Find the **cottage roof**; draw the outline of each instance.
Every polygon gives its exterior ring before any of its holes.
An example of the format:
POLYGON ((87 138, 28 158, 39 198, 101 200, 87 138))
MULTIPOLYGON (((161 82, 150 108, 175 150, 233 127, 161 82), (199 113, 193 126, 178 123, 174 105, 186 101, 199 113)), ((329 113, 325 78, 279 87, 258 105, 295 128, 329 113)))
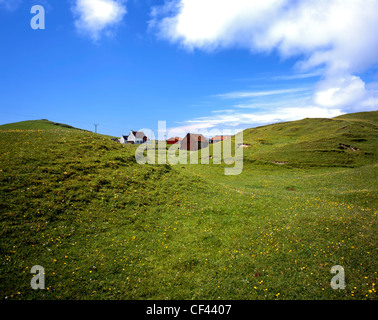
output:
POLYGON ((198 134, 188 133, 186 137, 192 140, 192 139, 196 141, 207 141, 207 140, 202 134, 198 134))
POLYGON ((183 139, 179 137, 172 137, 167 140, 168 141, 180 141, 183 139))
POLYGON ((145 134, 143 132, 139 131, 132 131, 133 135, 137 138, 141 138, 142 140, 145 136, 145 134))
POLYGON ((217 135, 219 136, 215 136, 210 140, 222 140, 230 138, 232 136, 226 135, 217 135))

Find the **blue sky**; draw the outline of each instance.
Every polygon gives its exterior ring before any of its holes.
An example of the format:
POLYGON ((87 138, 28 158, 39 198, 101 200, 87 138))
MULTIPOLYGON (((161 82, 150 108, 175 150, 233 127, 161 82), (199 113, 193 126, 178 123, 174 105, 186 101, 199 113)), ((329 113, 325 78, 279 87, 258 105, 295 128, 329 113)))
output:
POLYGON ((237 130, 275 122, 301 119, 307 117, 330 117, 349 112, 378 110, 378 41, 375 33, 378 28, 378 0, 347 1, 303 0, 300 5, 294 0, 268 0, 263 2, 254 0, 169 0, 64 0, 58 1, 38 0, 0 0, 0 123, 44 118, 94 131, 94 123, 99 123, 99 133, 117 136, 143 128, 150 128, 156 132, 159 119, 167 122, 168 135, 181 135, 185 132, 229 128, 237 130), (33 16, 29 11, 33 5, 42 5, 45 9, 45 30, 33 30, 29 24, 33 16))

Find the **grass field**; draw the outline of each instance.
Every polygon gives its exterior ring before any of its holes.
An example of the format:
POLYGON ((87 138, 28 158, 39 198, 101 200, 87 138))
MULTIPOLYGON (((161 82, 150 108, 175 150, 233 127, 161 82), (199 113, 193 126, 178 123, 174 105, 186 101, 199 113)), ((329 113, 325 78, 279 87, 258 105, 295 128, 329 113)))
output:
POLYGON ((244 131, 244 165, 242 175, 224 176, 225 165, 138 165, 135 160, 135 146, 118 144, 108 137, 47 122, 0 125, 0 220, 1 230, 0 259, 0 299, 326 299, 376 299, 377 267, 377 205, 378 187, 377 178, 378 112, 344 115, 334 119, 310 119, 261 127, 244 131), (30 268, 35 265, 44 266, 46 274, 46 290, 32 290, 30 268), (333 290, 329 284, 333 276, 330 271, 333 265, 344 266, 346 286, 345 290, 333 290))

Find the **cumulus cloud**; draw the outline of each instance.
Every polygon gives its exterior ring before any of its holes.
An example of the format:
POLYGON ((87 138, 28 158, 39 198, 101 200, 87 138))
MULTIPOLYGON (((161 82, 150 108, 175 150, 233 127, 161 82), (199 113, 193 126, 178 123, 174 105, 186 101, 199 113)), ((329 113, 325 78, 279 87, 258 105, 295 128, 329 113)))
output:
POLYGON ((359 77, 347 75, 348 76, 341 76, 330 78, 328 78, 317 85, 314 96, 314 102, 318 105, 329 108, 340 108, 349 109, 350 111, 354 111, 354 109, 360 107, 358 104, 366 99, 368 95, 365 84, 359 77))
POLYGON ((127 12, 125 5, 126 1, 124 0, 75 0, 72 10, 76 18, 75 25, 79 32, 83 34, 89 35, 92 39, 96 41, 103 35, 109 36, 113 34, 116 26, 120 23, 127 12))
POLYGON ((373 110, 377 108, 377 92, 368 89, 359 74, 378 64, 378 38, 375 33, 378 28, 378 0, 366 0, 362 1, 350 0, 234 0, 171 0, 153 10, 150 25, 158 30, 159 35, 190 50, 198 49, 207 51, 238 47, 247 49, 254 53, 277 51, 283 58, 298 57, 296 68, 311 75, 312 70, 322 70, 322 80, 315 87, 312 101, 315 106, 324 109, 335 109, 347 112, 365 109, 373 110))

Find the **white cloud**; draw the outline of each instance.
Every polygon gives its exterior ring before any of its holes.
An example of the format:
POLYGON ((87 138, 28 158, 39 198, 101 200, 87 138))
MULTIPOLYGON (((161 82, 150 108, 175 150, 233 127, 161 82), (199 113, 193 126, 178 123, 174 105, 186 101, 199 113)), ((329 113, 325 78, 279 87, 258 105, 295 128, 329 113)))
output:
POLYGON ((271 79, 276 80, 278 80, 285 81, 303 79, 312 78, 321 76, 324 73, 320 71, 315 71, 317 72, 305 73, 301 73, 290 75, 276 76, 271 79))
POLYGON ((271 90, 267 91, 250 91, 234 92, 222 94, 217 95, 217 97, 224 99, 234 99, 258 97, 269 96, 286 94, 291 93, 295 93, 305 91, 309 89, 307 88, 294 88, 290 89, 271 90))
POLYGON ((90 36, 93 40, 97 41, 102 35, 112 35, 116 26, 120 23, 127 12, 125 5, 126 0, 76 0, 72 9, 76 18, 75 25, 79 32, 90 36))
POLYGON ((278 51, 282 57, 298 57, 296 68, 310 75, 312 70, 322 69, 322 79, 314 89, 313 102, 318 108, 338 109, 349 111, 378 108, 378 97, 377 92, 369 90, 361 78, 356 75, 378 64, 378 38, 376 34, 378 27, 378 0, 264 0, 171 0, 153 10, 150 25, 158 30, 161 37, 180 44, 190 50, 200 49, 206 51, 236 47, 249 49, 252 53, 278 51))
POLYGON ((341 76, 330 78, 318 83, 314 96, 314 101, 317 105, 322 106, 328 108, 337 108, 352 109, 361 107, 357 104, 363 101, 367 98, 368 94, 366 90, 365 83, 358 77, 348 75, 343 77, 341 76))
POLYGON ((201 117, 186 121, 183 125, 168 129, 170 133, 197 132, 203 133, 211 129, 218 129, 237 128, 241 129, 248 128, 252 126, 259 126, 279 122, 293 121, 295 120, 307 118, 332 118, 344 113, 339 109, 331 109, 314 106, 308 106, 304 107, 290 107, 278 108, 265 111, 260 111, 256 113, 248 113, 235 111, 231 114, 228 110, 224 110, 224 113, 218 112, 217 114, 205 117, 201 117))
POLYGON ((240 46, 256 51, 270 51, 277 48, 283 56, 289 56, 306 53, 310 56, 305 62, 307 67, 320 65, 325 63, 333 68, 362 69, 378 61, 376 53, 373 48, 378 49, 378 40, 375 33, 378 28, 378 0, 370 0, 359 1, 353 0, 264 0, 175 0, 168 2, 164 7, 156 7, 153 11, 153 24, 160 28, 160 34, 164 37, 181 43, 189 49, 199 48, 207 50, 215 48, 240 46))

